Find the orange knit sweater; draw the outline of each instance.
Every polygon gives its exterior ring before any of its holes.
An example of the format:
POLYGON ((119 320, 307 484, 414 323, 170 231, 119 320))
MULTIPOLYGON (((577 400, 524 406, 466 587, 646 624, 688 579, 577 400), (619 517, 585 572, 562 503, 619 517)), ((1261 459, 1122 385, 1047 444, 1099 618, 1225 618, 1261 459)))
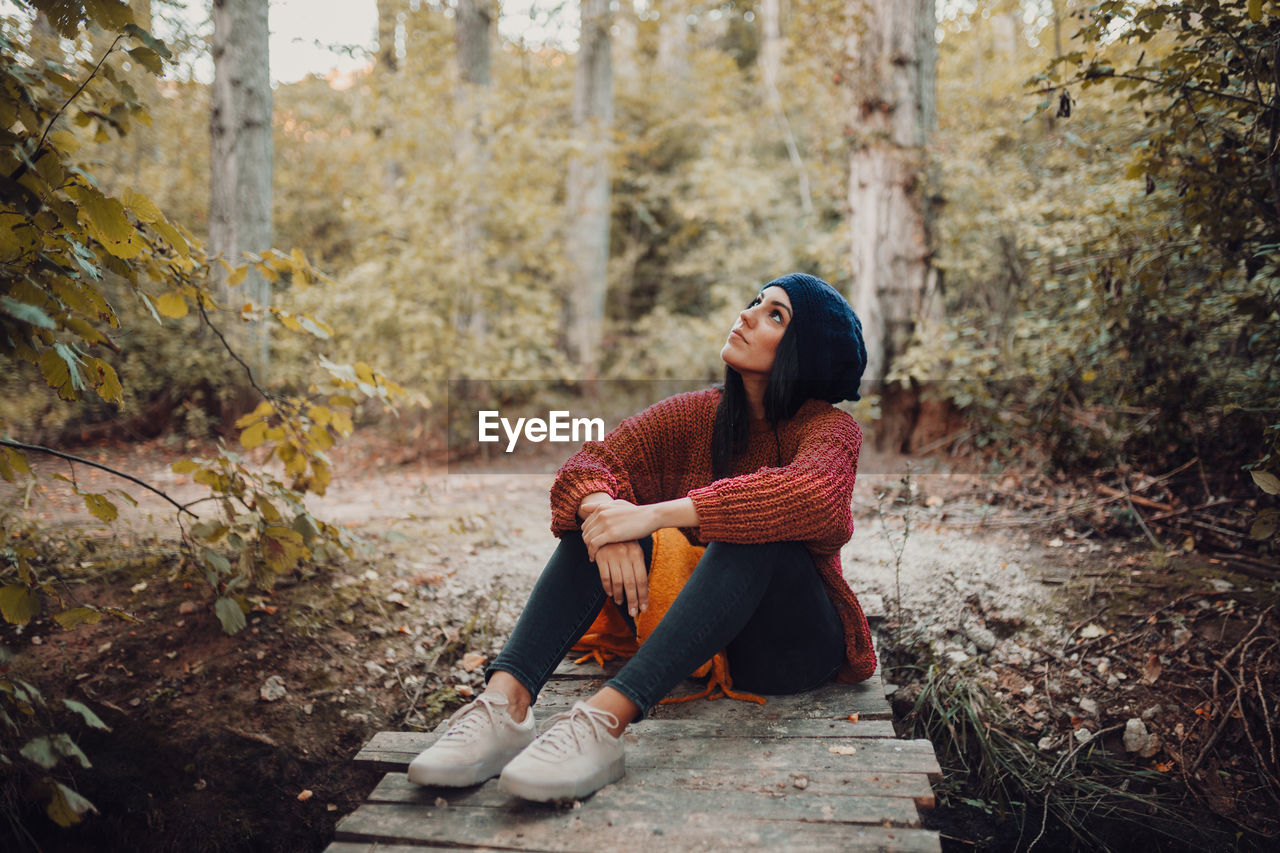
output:
POLYGON ((629 418, 600 441, 588 441, 558 471, 551 490, 552 532, 557 536, 580 527, 576 512, 584 496, 597 491, 640 505, 687 497, 693 501, 701 527, 681 529, 691 542, 753 543, 798 540, 811 552, 827 592, 842 621, 846 642, 846 660, 836 679, 851 683, 869 678, 877 665, 869 628, 856 596, 843 578, 839 550, 852 536, 851 497, 862 436, 858 424, 846 413, 821 400, 809 399, 790 420, 780 423, 776 432, 767 421, 751 422, 747 448, 736 457, 729 478, 713 480, 711 438, 720 391, 714 388, 672 396, 629 418))

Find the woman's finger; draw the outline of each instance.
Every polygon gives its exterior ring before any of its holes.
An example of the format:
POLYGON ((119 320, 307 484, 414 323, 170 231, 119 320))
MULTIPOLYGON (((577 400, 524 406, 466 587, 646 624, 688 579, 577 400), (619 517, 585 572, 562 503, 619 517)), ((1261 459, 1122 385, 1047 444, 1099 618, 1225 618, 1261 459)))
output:
POLYGON ((607 596, 613 597, 612 577, 606 560, 602 560, 597 563, 601 584, 607 596))
POLYGON ((649 590, 647 580, 647 574, 644 559, 643 552, 638 543, 634 543, 633 547, 629 549, 637 580, 638 606, 638 612, 643 613, 647 611, 649 600, 649 590))

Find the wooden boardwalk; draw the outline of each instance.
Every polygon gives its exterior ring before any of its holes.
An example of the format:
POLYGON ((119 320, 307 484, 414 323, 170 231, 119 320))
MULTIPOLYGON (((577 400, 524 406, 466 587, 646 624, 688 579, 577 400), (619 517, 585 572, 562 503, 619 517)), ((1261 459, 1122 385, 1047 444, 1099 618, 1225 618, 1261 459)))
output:
MULTIPOLYGON (((409 853, 445 849, 581 851, 677 851, 727 849, 940 851, 938 833, 920 828, 919 809, 933 807, 931 781, 941 772, 929 740, 895 740, 890 709, 878 674, 855 686, 833 684, 799 696, 769 697, 766 706, 726 699, 665 705, 627 731, 625 778, 582 801, 560 806, 530 803, 500 793, 496 779, 470 789, 424 788, 407 782, 407 763, 438 736, 434 733, 379 732, 354 760, 387 772, 365 803, 339 823, 335 840, 325 853, 409 853)), ((600 666, 563 664, 535 707, 540 723, 593 693, 606 677, 600 666)))

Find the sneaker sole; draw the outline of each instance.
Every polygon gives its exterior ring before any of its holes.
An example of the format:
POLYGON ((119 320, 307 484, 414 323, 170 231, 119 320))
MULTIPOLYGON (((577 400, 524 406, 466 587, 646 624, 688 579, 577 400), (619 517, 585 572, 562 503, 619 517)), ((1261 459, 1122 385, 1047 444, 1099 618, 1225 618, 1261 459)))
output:
POLYGON ((537 802, 546 802, 581 799, 622 778, 625 774, 625 759, 621 756, 585 779, 568 782, 549 781, 542 779, 523 779, 504 772, 500 777, 498 785, 499 790, 510 795, 537 802))
POLYGON ((410 764, 407 772, 408 780, 420 786, 463 787, 478 785, 500 774, 505 766, 522 751, 524 747, 496 756, 489 761, 463 765, 441 765, 435 766, 410 764))

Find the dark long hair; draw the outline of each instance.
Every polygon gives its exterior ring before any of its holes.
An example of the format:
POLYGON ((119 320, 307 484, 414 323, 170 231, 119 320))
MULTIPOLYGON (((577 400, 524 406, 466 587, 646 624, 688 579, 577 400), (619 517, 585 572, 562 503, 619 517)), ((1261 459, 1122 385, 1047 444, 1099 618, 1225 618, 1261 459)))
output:
MULTIPOLYGON (((744 385, 740 374, 726 364, 725 377, 713 427, 712 444, 713 475, 715 479, 728 477, 734 455, 742 449, 748 436, 750 415, 744 385)), ((791 418, 806 400, 800 377, 798 348, 795 333, 796 324, 792 322, 787 327, 778 345, 764 395, 765 416, 772 424, 776 433, 778 422, 791 418)))

